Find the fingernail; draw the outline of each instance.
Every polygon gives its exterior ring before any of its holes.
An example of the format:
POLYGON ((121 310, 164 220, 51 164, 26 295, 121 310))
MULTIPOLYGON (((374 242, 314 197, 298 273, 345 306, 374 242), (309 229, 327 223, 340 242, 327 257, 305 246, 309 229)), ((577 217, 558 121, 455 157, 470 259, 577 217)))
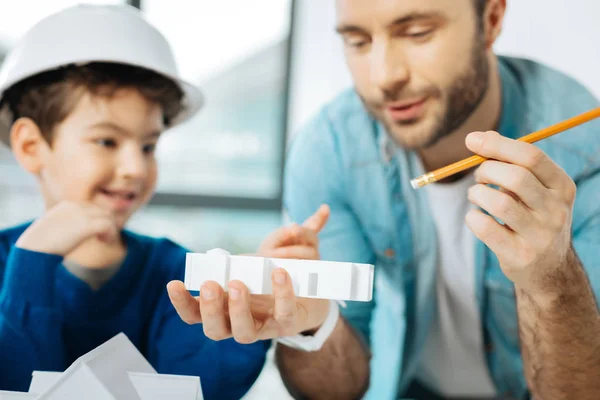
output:
POLYGON ((277 285, 281 285, 285 284, 286 280, 286 276, 285 272, 281 271, 277 271, 274 276, 274 280, 277 285))
POLYGON ((237 289, 233 288, 229 288, 229 297, 233 300, 237 300, 240 298, 241 294, 241 292, 237 289))
POLYGON ((215 295, 215 294, 212 290, 207 287, 202 287, 201 289, 201 293, 202 297, 206 300, 210 300, 214 299, 215 295))
POLYGON ((172 292, 171 293, 171 297, 176 300, 182 300, 183 298, 182 293, 181 293, 178 291, 174 291, 172 292))
POLYGON ((467 140, 475 144, 480 142, 481 141, 484 134, 484 132, 474 132, 472 133, 471 133, 467 136, 467 140))

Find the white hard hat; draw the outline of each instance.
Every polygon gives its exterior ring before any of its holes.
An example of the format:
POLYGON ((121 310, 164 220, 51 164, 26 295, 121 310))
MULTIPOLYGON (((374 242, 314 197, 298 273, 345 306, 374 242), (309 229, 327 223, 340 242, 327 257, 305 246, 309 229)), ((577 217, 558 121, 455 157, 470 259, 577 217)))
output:
MULTIPOLYGON (((204 99, 198 88, 182 80, 179 76, 172 51, 167 41, 159 31, 145 20, 136 8, 126 5, 99 6, 95 5, 78 5, 49 16, 39 22, 22 37, 5 59, 0 72, 0 100, 8 88, 20 81, 37 74, 71 64, 81 65, 93 62, 111 62, 141 67, 158 73, 172 80, 179 85, 184 93, 184 110, 171 123, 171 127, 188 119, 200 109, 204 99)), ((9 143, 11 116, 9 110, 5 107, 0 112, 0 142, 9 143)))

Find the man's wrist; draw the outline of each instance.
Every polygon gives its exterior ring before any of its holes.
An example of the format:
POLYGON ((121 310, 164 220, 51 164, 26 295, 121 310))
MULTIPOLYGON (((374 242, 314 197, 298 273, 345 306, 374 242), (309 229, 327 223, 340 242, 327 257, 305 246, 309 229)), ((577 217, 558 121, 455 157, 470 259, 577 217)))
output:
POLYGON ((338 303, 334 301, 329 301, 329 311, 323 323, 315 330, 306 331, 296 336, 286 337, 275 339, 280 343, 289 347, 304 351, 319 351, 323 345, 327 340, 333 331, 338 322, 340 316, 338 303))
POLYGON ((581 263, 574 250, 571 248, 565 261, 558 268, 554 269, 553 274, 542 279, 540 279, 538 284, 527 287, 515 285, 516 292, 522 299, 535 304, 539 311, 551 311, 559 308, 563 308, 565 303, 568 303, 570 298, 580 297, 583 291, 586 287, 590 287, 589 281, 581 263))
POLYGON ((331 301, 326 301, 327 305, 324 308, 323 314, 312 327, 311 325, 301 332, 299 334, 303 336, 313 336, 323 325, 332 312, 331 302, 333 301, 329 300, 331 301))

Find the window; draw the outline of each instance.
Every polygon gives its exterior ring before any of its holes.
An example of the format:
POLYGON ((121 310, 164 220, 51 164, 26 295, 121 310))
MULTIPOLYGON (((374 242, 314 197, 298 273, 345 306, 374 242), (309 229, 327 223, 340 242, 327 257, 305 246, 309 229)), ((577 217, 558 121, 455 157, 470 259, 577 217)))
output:
POLYGON ((163 137, 158 153, 161 170, 157 201, 169 203, 168 197, 161 194, 213 196, 248 199, 264 199, 266 204, 280 198, 287 92, 287 54, 290 25, 291 2, 279 0, 258 0, 249 2, 236 0, 198 1, 175 0, 167 2, 159 0, 143 0, 141 6, 148 19, 162 31, 172 45, 183 77, 199 85, 206 96, 206 106, 194 119, 163 137))
MULTIPOLYGON (((81 0, 47 0, 43 1, 35 0, 13 0, 11 1, 3 1, 0 7, 0 43, 3 49, 7 49, 29 29, 33 25, 45 17, 68 7, 81 3, 81 0)), ((90 4, 122 4, 127 2, 124 0, 88 0, 83 3, 90 4)))
POLYGON ((161 0, 141 0, 141 8, 151 23, 158 27, 172 45, 183 78, 199 85, 206 98, 205 108, 189 122, 172 130, 162 138, 157 153, 160 174, 157 193, 150 205, 139 217, 140 230, 144 232, 154 229, 177 233, 178 241, 192 248, 222 247, 233 252, 254 251, 260 240, 280 223, 283 161, 285 142, 288 70, 288 46, 290 37, 292 0, 258 0, 250 1, 228 0, 213 1, 161 0))

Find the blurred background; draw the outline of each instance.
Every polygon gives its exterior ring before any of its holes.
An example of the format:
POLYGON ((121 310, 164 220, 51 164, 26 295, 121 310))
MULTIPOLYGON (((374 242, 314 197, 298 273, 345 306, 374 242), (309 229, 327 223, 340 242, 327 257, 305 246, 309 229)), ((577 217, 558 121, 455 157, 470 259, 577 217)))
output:
MULTIPOLYGON (((235 253, 254 251, 262 238, 281 223, 281 184, 286 144, 293 135, 318 109, 351 83, 342 54, 340 41, 334 32, 335 17, 334 0, 111 0, 94 0, 85 3, 127 3, 141 9, 150 21, 160 29, 172 45, 183 77, 201 86, 207 99, 206 108, 195 118, 164 136, 158 150, 160 174, 158 190, 152 202, 130 222, 130 228, 145 234, 168 237, 197 252, 220 246, 235 253)), ((597 20, 600 13, 600 0, 508 0, 508 10, 502 35, 496 45, 496 52, 535 59, 565 72, 582 81, 600 98, 599 47, 600 29, 597 20)), ((35 190, 35 182, 18 168, 9 152, 0 146, 0 229, 34 218, 42 213, 42 203, 35 190)), ((46 15, 80 2, 72 0, 0 0, 0 61, 15 42, 28 28, 46 15)), ((289 398, 271 361, 246 399, 282 399, 289 398)))

